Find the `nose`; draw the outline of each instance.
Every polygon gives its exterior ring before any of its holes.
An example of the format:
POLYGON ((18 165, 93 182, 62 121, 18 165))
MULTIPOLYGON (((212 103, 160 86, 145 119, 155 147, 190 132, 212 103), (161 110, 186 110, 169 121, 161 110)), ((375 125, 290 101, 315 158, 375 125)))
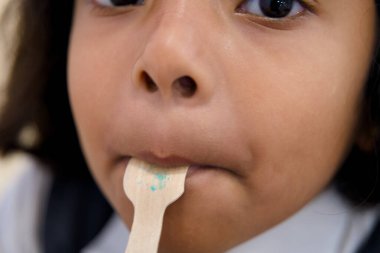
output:
POLYGON ((142 48, 141 53, 137 60, 133 69, 132 78, 135 87, 141 90, 146 97, 157 97, 165 101, 193 100, 199 103, 209 98, 212 93, 213 85, 208 73, 205 52, 199 40, 203 32, 203 28, 198 26, 185 15, 180 15, 174 9, 170 12, 164 13, 158 18, 158 22, 150 27, 145 40, 145 44, 142 48))
MULTIPOLYGON (((189 76, 183 76, 174 80, 171 85, 168 86, 170 87, 164 89, 171 89, 171 90, 165 92, 169 92, 173 93, 171 95, 177 96, 185 98, 190 98, 195 95, 195 94, 197 90, 197 84, 195 80, 191 77, 189 76)), ((153 93, 159 91, 160 89, 159 87, 160 85, 162 91, 164 88, 160 81, 159 86, 158 86, 157 82, 153 80, 151 76, 144 70, 141 73, 141 80, 138 82, 141 82, 141 86, 147 91, 151 93, 153 93)))

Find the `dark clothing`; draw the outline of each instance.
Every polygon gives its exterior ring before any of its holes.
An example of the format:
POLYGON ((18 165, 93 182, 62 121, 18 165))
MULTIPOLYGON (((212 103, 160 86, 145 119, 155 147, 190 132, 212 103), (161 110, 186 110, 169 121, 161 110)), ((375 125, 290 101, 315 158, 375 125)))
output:
POLYGON ((55 178, 51 187, 45 217, 42 223, 41 234, 43 253, 78 253, 100 232, 113 213, 112 209, 108 203, 104 198, 91 178, 81 179, 59 178, 55 178))

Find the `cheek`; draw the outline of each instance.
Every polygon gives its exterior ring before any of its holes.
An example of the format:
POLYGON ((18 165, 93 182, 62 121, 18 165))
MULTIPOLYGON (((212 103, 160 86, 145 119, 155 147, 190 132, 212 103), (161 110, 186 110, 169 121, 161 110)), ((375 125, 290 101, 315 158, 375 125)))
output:
POLYGON ((106 132, 113 120, 117 119, 120 108, 124 108, 119 104, 124 101, 130 85, 131 74, 137 53, 137 38, 133 40, 126 38, 127 31, 119 29, 107 29, 91 24, 87 26, 87 22, 92 22, 84 19, 75 26, 72 35, 71 39, 69 63, 69 90, 71 102, 82 143, 90 165, 96 158, 98 162, 105 158, 102 149, 106 141, 104 133, 106 132), (96 43, 88 43, 91 41, 96 41, 96 43), (111 34, 108 30, 113 31, 111 34))
POLYGON ((77 53, 81 49, 72 44, 69 65, 69 92, 71 104, 73 111, 75 120, 83 148, 88 161, 91 163, 92 157, 97 157, 98 154, 90 156, 89 155, 100 140, 96 138, 92 138, 91 136, 95 136, 103 130, 103 123, 99 116, 104 114, 107 108, 106 103, 100 94, 102 89, 104 92, 105 87, 98 85, 102 82, 95 82, 95 79, 102 78, 103 74, 100 68, 93 68, 98 70, 94 71, 88 69, 91 65, 90 61, 94 58, 93 56, 89 58, 77 53))
MULTIPOLYGON (((338 168, 353 140, 361 107, 363 90, 371 54, 372 40, 361 41, 343 35, 327 38, 310 29, 314 34, 294 34, 288 38, 281 36, 282 44, 272 37, 266 41, 264 36, 259 36, 261 40, 250 39, 247 45, 242 39, 236 54, 241 55, 240 64, 235 64, 232 73, 239 73, 229 76, 229 83, 240 84, 229 88, 228 93, 231 98, 234 111, 240 121, 241 131, 247 136, 246 141, 251 150, 252 158, 250 179, 251 185, 260 190, 262 201, 281 200, 286 188, 289 192, 289 197, 299 204, 316 194, 329 182, 338 168), (252 53, 252 48, 258 49, 252 53), (248 67, 247 62, 252 63, 248 67)), ((293 202, 288 198, 286 203, 293 202)))
POLYGON ((106 134, 108 129, 107 124, 112 124, 115 103, 114 102, 122 92, 115 92, 115 86, 124 84, 125 83, 128 64, 112 64, 112 60, 117 56, 112 47, 101 39, 96 39, 96 33, 90 32, 86 26, 86 22, 82 21, 75 25, 72 34, 69 54, 68 71, 69 96, 81 144, 83 150, 90 168, 100 186, 108 197, 112 196, 118 192, 122 195, 123 191, 117 188, 120 186, 111 183, 111 177, 105 168, 110 168, 114 165, 104 150, 106 134), (121 72, 126 74, 117 78, 113 73, 115 68, 122 68, 119 66, 124 66, 124 71, 118 70, 120 74, 121 72), (98 41, 95 43, 89 43, 89 41, 98 41))
POLYGON ((92 37, 87 34, 82 34, 79 26, 73 33, 70 47, 68 71, 69 95, 75 121, 81 144, 83 150, 90 169, 95 179, 105 195, 112 205, 118 209, 126 210, 122 215, 127 224, 132 224, 132 205, 126 197, 122 188, 122 182, 125 166, 123 162, 113 159, 106 148, 107 144, 107 133, 114 120, 120 117, 119 112, 119 102, 124 101, 123 95, 129 79, 129 75, 131 67, 131 61, 127 59, 118 60, 119 54, 115 54, 114 45, 92 37), (96 45, 89 45, 88 40, 97 40, 96 45), (113 64, 116 60, 119 64, 113 64))

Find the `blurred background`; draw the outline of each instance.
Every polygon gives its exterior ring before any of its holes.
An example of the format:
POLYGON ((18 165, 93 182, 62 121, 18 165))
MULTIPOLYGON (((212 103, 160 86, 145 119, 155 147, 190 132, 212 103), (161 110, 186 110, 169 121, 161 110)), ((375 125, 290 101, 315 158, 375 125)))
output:
MULTIPOLYGON (((3 193, 5 188, 10 184, 15 177, 20 171, 21 165, 26 160, 23 156, 15 154, 10 157, 6 159, 0 159, 0 198, 3 193)), ((7 41, 8 37, 3 34, 0 34, 0 111, 1 109, 1 105, 3 101, 4 97, 4 83, 7 73, 8 66, 6 56, 7 56, 6 43, 10 43, 7 41)), ((0 0, 0 15, 3 15, 5 5, 9 0, 0 0)), ((0 31, 4 28, 0 22, 0 31)))

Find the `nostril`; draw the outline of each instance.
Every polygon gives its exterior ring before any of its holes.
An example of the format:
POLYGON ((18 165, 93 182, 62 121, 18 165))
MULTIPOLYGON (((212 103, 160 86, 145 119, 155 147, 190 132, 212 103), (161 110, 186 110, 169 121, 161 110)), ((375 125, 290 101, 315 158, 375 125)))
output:
POLYGON ((196 93, 197 89, 197 85, 193 78, 192 78, 188 76, 184 76, 175 80, 173 84, 174 89, 179 92, 182 96, 187 98, 191 97, 196 93))
POLYGON ((154 92, 158 90, 158 87, 152 78, 144 71, 143 73, 142 71, 141 77, 142 81, 146 88, 149 92, 154 92))

